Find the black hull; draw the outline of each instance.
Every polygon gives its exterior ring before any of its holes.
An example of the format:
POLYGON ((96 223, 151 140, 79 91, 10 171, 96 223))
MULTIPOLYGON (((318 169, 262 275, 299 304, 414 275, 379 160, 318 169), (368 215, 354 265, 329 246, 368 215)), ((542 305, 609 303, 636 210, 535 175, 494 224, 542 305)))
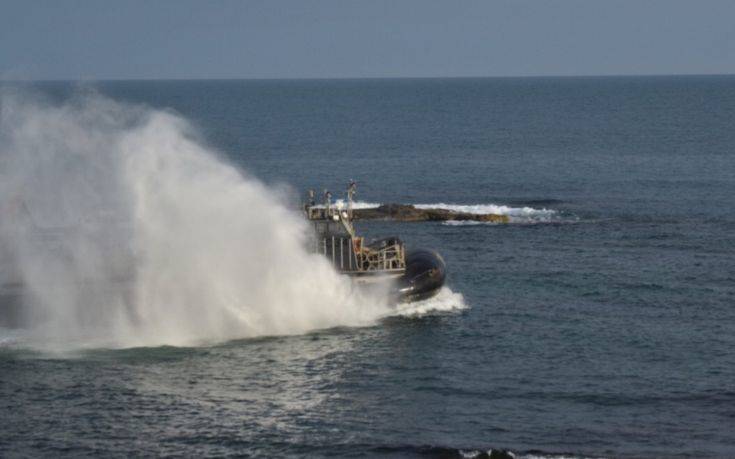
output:
POLYGON ((423 249, 408 251, 406 258, 406 270, 404 275, 397 280, 397 288, 395 294, 399 302, 412 302, 424 300, 435 296, 440 290, 444 284, 446 275, 446 264, 440 255, 434 251, 423 249))

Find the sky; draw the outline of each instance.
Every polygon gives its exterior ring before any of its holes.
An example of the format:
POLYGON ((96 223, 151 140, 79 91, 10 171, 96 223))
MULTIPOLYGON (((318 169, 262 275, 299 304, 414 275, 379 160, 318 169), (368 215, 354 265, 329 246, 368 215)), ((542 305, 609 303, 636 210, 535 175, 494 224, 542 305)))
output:
POLYGON ((735 74, 735 0, 484 0, 433 1, 429 0, 250 0, 145 0, 0 0, 0 80, 192 79, 201 78, 330 78, 691 74, 735 74))

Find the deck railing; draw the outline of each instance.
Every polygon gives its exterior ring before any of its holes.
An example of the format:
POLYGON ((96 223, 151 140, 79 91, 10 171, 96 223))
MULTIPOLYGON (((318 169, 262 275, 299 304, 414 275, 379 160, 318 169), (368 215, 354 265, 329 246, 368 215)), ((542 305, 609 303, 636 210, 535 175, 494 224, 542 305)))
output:
POLYGON ((332 263, 337 271, 348 274, 402 273, 405 269, 405 250, 402 244, 396 243, 377 249, 363 246, 363 238, 355 238, 344 236, 327 236, 329 237, 317 238, 315 246, 316 252, 326 256, 332 263))

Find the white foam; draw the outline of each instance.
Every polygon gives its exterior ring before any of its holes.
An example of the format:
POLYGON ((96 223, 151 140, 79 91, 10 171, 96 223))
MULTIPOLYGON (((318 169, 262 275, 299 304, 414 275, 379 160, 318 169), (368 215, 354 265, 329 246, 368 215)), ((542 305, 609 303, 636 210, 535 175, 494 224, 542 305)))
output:
MULTIPOLYGON (((478 215, 495 214, 509 216, 509 223, 537 223, 556 222, 561 220, 561 216, 557 210, 543 208, 539 209, 526 206, 522 207, 514 207, 489 203, 487 204, 449 204, 443 203, 434 203, 412 204, 416 209, 440 209, 473 214, 478 215)), ((353 209, 370 209, 380 207, 381 203, 362 201, 355 201, 353 204, 353 209)), ((466 221, 450 221, 444 223, 448 225, 463 226, 481 224, 490 225, 498 223, 492 222, 466 221)), ((345 200, 337 199, 334 204, 336 208, 343 209, 347 207, 345 200)), ((320 204, 314 207, 323 208, 324 206, 320 204)))
POLYGON ((348 279, 338 275, 324 258, 305 251, 308 226, 300 215, 287 209, 272 190, 220 159, 221 155, 198 142, 196 133, 186 121, 171 113, 122 104, 91 94, 58 106, 31 100, 26 95, 5 91, 0 96, 0 249, 8 249, 30 300, 26 306, 32 332, 28 344, 38 347, 78 348, 90 346, 123 347, 160 344, 187 345, 264 335, 290 334, 334 326, 370 324, 386 314, 389 305, 382 298, 354 292, 348 279))
POLYGON ((444 225, 451 226, 465 226, 486 225, 498 225, 502 223, 494 222, 484 222, 473 220, 448 220, 443 222, 444 225))
POLYGON ((450 288, 445 286, 439 292, 436 296, 425 300, 416 302, 399 304, 392 315, 407 317, 421 317, 432 314, 439 313, 443 313, 460 311, 469 308, 465 302, 462 294, 453 292, 450 288))
MULTIPOLYGON (((376 208, 382 205, 381 203, 368 202, 362 201, 353 201, 353 209, 369 209, 376 208)), ((340 210, 347 209, 347 202, 342 199, 336 199, 333 204, 334 207, 340 210)), ((325 208, 324 204, 318 204, 312 207, 316 208, 325 208)))
POLYGON ((7 329, 0 327, 0 348, 5 347, 10 347, 18 343, 21 338, 21 334, 19 330, 13 329, 7 329))
MULTIPOLYGON (((558 218, 559 214, 557 211, 545 208, 537 209, 530 207, 510 207, 505 205, 489 204, 457 204, 435 203, 433 204, 415 204, 414 207, 421 209, 441 209, 459 212, 463 212, 480 215, 489 214, 505 215, 509 217, 510 222, 548 222, 558 218)), ((473 223, 464 223, 468 225, 473 223)))

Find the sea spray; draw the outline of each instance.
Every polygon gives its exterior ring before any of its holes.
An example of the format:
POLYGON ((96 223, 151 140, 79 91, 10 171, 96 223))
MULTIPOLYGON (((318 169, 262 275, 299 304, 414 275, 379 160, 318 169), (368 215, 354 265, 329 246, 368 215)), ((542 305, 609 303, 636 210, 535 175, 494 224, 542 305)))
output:
MULTIPOLYGON (((576 216, 567 214, 554 209, 527 207, 512 207, 507 205, 487 203, 483 204, 449 204, 441 202, 439 203, 407 203, 403 205, 411 205, 418 209, 438 209, 480 215, 492 214, 509 216, 508 223, 530 224, 539 223, 571 223, 579 220, 576 216)), ((443 224, 457 225, 497 224, 497 222, 492 222, 473 220, 448 220, 443 224)), ((353 203, 353 209, 372 209, 380 207, 382 203, 357 201, 353 203)))
POLYGON ((440 290, 436 296, 418 302, 398 304, 391 312, 391 315, 409 318, 419 318, 428 315, 451 313, 461 311, 468 308, 461 293, 453 292, 450 288, 445 286, 440 290))
POLYGON ((262 335, 298 333, 317 328, 371 323, 388 312, 384 299, 355 292, 348 280, 336 274, 324 259, 305 251, 306 224, 261 183, 233 167, 199 142, 191 126, 176 114, 116 102, 95 94, 79 95, 62 104, 51 104, 6 90, 0 97, 0 243, 6 261, 24 287, 23 313, 34 342, 73 347, 94 346, 183 345, 262 335))

